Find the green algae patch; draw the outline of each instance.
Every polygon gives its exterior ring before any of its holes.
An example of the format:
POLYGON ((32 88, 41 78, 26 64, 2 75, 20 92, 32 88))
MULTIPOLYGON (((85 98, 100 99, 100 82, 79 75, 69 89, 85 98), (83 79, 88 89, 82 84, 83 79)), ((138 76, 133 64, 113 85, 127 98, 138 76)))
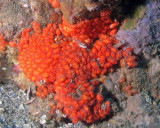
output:
POLYGON ((140 5, 142 6, 138 6, 135 10, 132 16, 125 18, 129 20, 128 21, 124 23, 121 27, 121 30, 128 30, 129 29, 130 30, 136 28, 137 24, 137 23, 144 15, 147 10, 147 7, 144 5, 140 5))

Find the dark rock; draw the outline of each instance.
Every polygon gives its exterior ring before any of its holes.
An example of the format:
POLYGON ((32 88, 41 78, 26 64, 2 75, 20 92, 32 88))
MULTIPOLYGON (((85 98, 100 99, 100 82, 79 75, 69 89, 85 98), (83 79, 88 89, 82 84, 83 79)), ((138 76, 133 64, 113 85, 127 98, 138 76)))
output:
POLYGON ((60 8, 63 14, 63 15, 68 22, 72 24, 77 22, 78 21, 86 19, 89 19, 94 18, 99 15, 99 11, 103 9, 103 8, 114 9, 119 6, 122 0, 100 0, 95 2, 94 0, 73 0, 67 1, 69 0, 64 0, 62 1, 61 2, 61 8, 60 8))

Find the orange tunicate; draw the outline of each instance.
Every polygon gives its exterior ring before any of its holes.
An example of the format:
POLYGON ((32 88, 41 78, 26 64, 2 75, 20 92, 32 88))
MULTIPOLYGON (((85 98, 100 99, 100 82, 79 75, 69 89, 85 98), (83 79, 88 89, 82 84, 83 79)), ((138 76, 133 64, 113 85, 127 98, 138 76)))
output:
POLYGON ((131 85, 127 85, 129 86, 125 89, 128 91, 132 89, 132 86, 131 85))
POLYGON ((113 29, 119 25, 119 22, 115 21, 117 22, 113 22, 109 27, 111 28, 109 29, 113 29))
POLYGON ((125 82, 125 78, 123 76, 119 81, 120 83, 124 83, 125 82))
POLYGON ((9 42, 9 46, 14 47, 16 47, 17 44, 15 43, 17 42, 11 41, 9 42))
MULTIPOLYGON (((75 123, 81 120, 81 121, 92 122, 102 118, 97 118, 99 114, 101 115, 102 113, 94 113, 90 112, 96 103, 102 102, 103 96, 96 101, 94 91, 94 86, 97 86, 96 83, 90 83, 89 81, 92 77, 92 70, 97 72, 93 75, 97 75, 101 73, 101 69, 97 61, 91 61, 93 58, 89 55, 89 51, 84 49, 79 46, 79 44, 71 41, 67 41, 59 40, 59 43, 55 43, 54 38, 48 35, 51 34, 56 36, 56 37, 60 35, 59 32, 56 32, 57 28, 54 27, 54 23, 49 25, 40 32, 35 30, 36 27, 40 28, 36 21, 33 25, 34 29, 33 29, 35 33, 31 34, 28 30, 24 30, 23 35, 18 44, 19 54, 18 59, 20 63, 20 66, 26 75, 31 81, 38 82, 44 81, 43 85, 38 84, 36 95, 44 99, 49 93, 57 93, 54 99, 58 101, 57 108, 64 112, 75 123), (80 114, 75 113, 84 113, 89 113, 82 118, 80 114), (83 58, 83 62, 81 65, 80 63, 83 58), (90 67, 85 65, 92 65, 90 67), (89 104, 92 105, 92 106, 87 105, 89 104), (80 93, 83 92, 83 94, 80 93)), ((109 114, 104 114, 104 117, 109 114)))
POLYGON ((110 19, 110 13, 112 13, 108 10, 106 10, 101 12, 100 17, 94 19, 88 20, 87 19, 83 21, 79 21, 77 24, 73 24, 73 25, 68 23, 64 18, 63 16, 62 20, 62 24, 60 24, 60 28, 61 28, 63 34, 66 35, 70 36, 84 43, 91 44, 89 43, 93 43, 93 40, 98 37, 102 38, 100 39, 105 39, 104 41, 107 43, 111 43, 108 38, 110 36, 104 36, 106 33, 111 36, 113 36, 115 35, 117 31, 119 26, 119 22, 117 21, 115 22, 110 19))
MULTIPOLYGON (((51 23, 41 30, 38 22, 32 22, 33 31, 32 33, 32 28, 22 30, 22 36, 18 44, 18 48, 19 54, 18 56, 19 64, 25 74, 27 78, 36 83, 37 83, 37 90, 36 94, 43 99, 46 98, 49 93, 55 93, 54 100, 57 101, 56 108, 62 111, 68 118, 72 120, 73 123, 77 123, 79 121, 84 121, 88 123, 103 119, 110 114, 111 108, 111 102, 106 102, 103 96, 100 92, 95 91, 95 89, 99 88, 99 82, 93 80, 109 72, 113 72, 113 66, 118 64, 120 60, 124 62, 127 66, 128 62, 132 63, 136 63, 135 60, 129 61, 133 56, 131 50, 126 50, 123 56, 123 50, 115 48, 114 46, 117 42, 115 38, 110 35, 110 32, 119 27, 117 26, 111 25, 112 30, 108 30, 109 26, 113 22, 110 18, 110 11, 105 10, 104 12, 101 12, 100 17, 95 19, 80 21, 79 23, 72 25, 68 24, 63 18, 62 24, 57 25, 51 23)), ((55 105, 54 108, 55 111, 55 105)))
POLYGON ((128 96, 132 96, 136 94, 138 94, 138 90, 136 89, 132 89, 132 86, 130 85, 126 86, 128 87, 124 87, 121 89, 125 92, 127 92, 128 96))
POLYGON ((114 36, 117 32, 118 31, 117 28, 114 28, 114 29, 110 31, 109 35, 112 36, 114 36))
POLYGON ((51 5, 55 8, 59 8, 60 6, 60 2, 57 0, 48 0, 51 5))
POLYGON ((127 62, 128 67, 135 67, 139 64, 137 62, 127 62))
POLYGON ((118 51, 116 55, 116 60, 120 60, 122 57, 122 51, 118 51))
POLYGON ((7 47, 6 46, 6 45, 0 43, 0 50, 1 52, 5 51, 7 47))
POLYGON ((126 67, 126 62, 124 58, 123 57, 120 61, 120 66, 124 68, 126 67))
POLYGON ((111 44, 113 42, 109 39, 111 38, 108 38, 103 40, 105 44, 111 44))
POLYGON ((98 94, 97 93, 96 98, 97 102, 101 102, 99 103, 103 102, 104 99, 102 95, 98 94))
POLYGON ((60 37, 61 33, 60 29, 56 29, 56 33, 58 37, 59 35, 60 37))
POLYGON ((0 51, 2 51, 2 52, 6 50, 7 46, 7 42, 1 34, 0 32, 0 51))

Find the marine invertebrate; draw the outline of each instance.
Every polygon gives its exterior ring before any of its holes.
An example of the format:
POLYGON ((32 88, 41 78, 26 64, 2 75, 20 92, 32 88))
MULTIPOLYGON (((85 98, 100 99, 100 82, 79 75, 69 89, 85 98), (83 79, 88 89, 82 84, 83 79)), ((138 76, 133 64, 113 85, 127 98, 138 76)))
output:
POLYGON ((7 47, 7 42, 4 38, 0 32, 0 51, 5 51, 7 47))
POLYGON ((116 27, 120 24, 117 21, 113 22, 108 18, 111 12, 108 11, 104 11, 99 18, 93 19, 90 21, 84 21, 79 23, 75 25, 69 25, 63 21, 63 23, 58 25, 50 23, 41 31, 39 22, 32 22, 32 28, 27 28, 22 31, 22 36, 18 45, 19 54, 18 58, 20 66, 28 79, 35 82, 37 86, 37 90, 36 94, 42 98, 44 98, 50 93, 55 93, 54 101, 57 101, 56 108, 60 110, 65 114, 71 119, 73 123, 80 121, 84 121, 90 123, 98 120, 103 119, 110 114, 111 108, 110 101, 106 101, 103 96, 100 92, 95 92, 96 89, 99 88, 99 82, 93 79, 97 78, 102 75, 106 74, 108 72, 113 70, 113 66, 117 64, 120 60, 124 60, 126 62, 125 65, 129 67, 133 67, 136 59, 132 54, 132 49, 128 48, 124 50, 113 46, 119 42, 113 37, 117 30, 116 27), (95 21, 102 22, 101 19, 105 22, 104 26, 105 30, 101 32, 102 28, 101 26, 100 30, 95 31, 93 27, 94 26, 98 25, 97 30, 99 26, 95 21), (78 27, 83 27, 80 29, 74 29, 78 27), (78 34, 79 31, 82 34, 78 34), (33 31, 33 34, 30 32, 33 31))
POLYGON ((16 47, 16 45, 17 45, 15 41, 9 41, 8 45, 11 47, 16 47))
POLYGON ((60 3, 59 0, 48 0, 51 5, 55 8, 59 8, 60 7, 60 3))
POLYGON ((130 85, 126 86, 128 87, 124 87, 121 89, 129 95, 127 96, 132 96, 136 94, 138 94, 138 90, 136 89, 132 89, 132 86, 130 85))
POLYGON ((35 34, 31 35, 29 33, 30 29, 25 29, 22 33, 22 37, 20 41, 18 46, 19 50, 19 55, 18 59, 20 63, 20 66, 23 70, 28 78, 33 81, 46 81, 45 84, 41 85, 37 88, 37 95, 44 98, 50 93, 55 91, 56 95, 53 99, 58 101, 57 108, 63 111, 74 123, 80 120, 85 121, 89 123, 99 119, 103 119, 103 118, 110 113, 110 107, 108 101, 106 106, 103 102, 103 95, 101 99, 99 94, 94 94, 95 85, 89 81, 94 76, 100 74, 101 72, 98 62, 94 61, 92 57, 89 52, 85 49, 80 47, 79 44, 72 41, 63 40, 59 40, 59 44, 55 43, 53 39, 60 33, 52 30, 57 30, 56 25, 54 24, 50 24, 45 28, 44 28, 42 33, 37 34, 39 29, 34 29, 35 34), (91 71, 100 70, 95 73, 91 71), (105 106, 103 109, 101 107, 102 105, 105 106))
POLYGON ((93 43, 93 40, 97 38, 100 34, 106 34, 112 36, 114 36, 115 35, 117 31, 119 26, 119 22, 116 21, 112 21, 110 17, 111 12, 108 10, 103 10, 102 12, 101 10, 100 16, 97 18, 96 18, 89 20, 80 21, 76 24, 69 24, 64 18, 63 16, 62 20, 62 24, 59 25, 61 30, 64 35, 69 37, 70 36, 79 40, 83 42, 88 44, 93 43))

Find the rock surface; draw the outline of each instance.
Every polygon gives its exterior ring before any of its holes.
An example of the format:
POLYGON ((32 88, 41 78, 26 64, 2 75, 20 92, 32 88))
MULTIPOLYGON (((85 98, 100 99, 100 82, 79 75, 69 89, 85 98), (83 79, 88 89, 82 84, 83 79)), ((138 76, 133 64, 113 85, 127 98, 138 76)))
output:
POLYGON ((10 81, 8 81, 8 82, 4 84, 0 84, 0 127, 3 128, 30 128, 34 127, 35 128, 39 128, 40 126, 41 125, 35 122, 30 119, 30 115, 28 110, 28 106, 25 104, 26 100, 26 95, 24 91, 20 89, 18 89, 18 87, 10 81))
POLYGON ((72 24, 77 22, 78 21, 85 19, 90 19, 95 17, 99 14, 97 13, 104 8, 111 8, 109 9, 113 10, 117 7, 123 2, 121 1, 126 1, 124 0, 101 0, 97 1, 91 0, 73 0, 67 1, 69 0, 64 0, 60 2, 61 4, 60 10, 61 10, 65 18, 68 22, 72 24))
MULTIPOLYGON (((128 21, 120 29, 117 34, 117 37, 123 44, 132 46, 136 50, 134 51, 139 57, 139 66, 134 69, 123 69, 125 68, 118 69, 114 72, 106 76, 104 85, 102 85, 106 97, 110 94, 112 103, 112 115, 105 120, 97 122, 87 125, 82 122, 73 125, 69 120, 67 120, 63 114, 58 111, 49 116, 49 105, 50 99, 54 97, 51 95, 46 98, 48 99, 43 100, 39 98, 31 99, 35 97, 35 88, 33 83, 26 79, 19 69, 15 71, 12 67, 17 65, 16 56, 17 51, 13 48, 8 48, 6 52, 0 54, 0 128, 39 128, 43 127, 50 128, 56 127, 57 128, 107 128, 124 128, 128 127, 147 128, 152 128, 160 126, 160 77, 160 61, 159 57, 160 49, 160 16, 159 18, 160 10, 160 4, 158 0, 147 0, 140 5, 137 4, 136 9, 134 9, 131 17, 127 17, 128 21), (122 87, 127 85, 131 84, 134 88, 138 90, 139 94, 129 97, 126 93, 122 91, 122 87), (30 86, 32 87, 29 96, 29 101, 26 100, 27 91, 30 86), (118 82, 123 76, 125 76, 126 80, 123 85, 118 82)), ((0 1, 0 31, 8 41, 13 39, 18 40, 21 30, 29 26, 32 20, 37 20, 44 25, 50 22, 55 22, 60 19, 61 12, 57 9, 55 10, 48 4, 47 0, 40 0, 39 2, 36 0, 9 0, 5 1, 0 1)), ((64 0, 61 9, 65 16, 71 23, 83 16, 91 17, 98 12, 98 9, 103 6, 105 8, 107 2, 112 2, 109 0, 99 0, 99 2, 95 3, 91 0, 84 0, 80 2, 77 0, 73 0, 71 4, 64 0), (74 8, 76 11, 68 12, 74 8), (66 11, 67 7, 70 9, 66 11)), ((115 0, 111 4, 114 11, 119 10, 120 16, 121 18, 125 14, 128 16, 129 12, 124 13, 120 13, 124 11, 124 6, 116 9, 116 7, 122 4, 126 5, 127 0, 118 0, 114 6, 115 0)), ((134 2, 130 0, 129 2, 134 2)))

